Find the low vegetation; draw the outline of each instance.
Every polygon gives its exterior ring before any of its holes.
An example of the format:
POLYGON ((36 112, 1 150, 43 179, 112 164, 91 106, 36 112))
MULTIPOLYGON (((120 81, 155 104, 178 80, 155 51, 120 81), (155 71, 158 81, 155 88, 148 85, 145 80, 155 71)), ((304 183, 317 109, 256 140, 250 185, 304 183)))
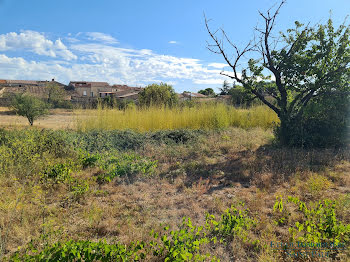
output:
MULTIPOLYGON (((349 185, 350 158, 348 149, 329 149, 315 150, 279 148, 269 145, 273 139, 272 129, 256 128, 245 129, 231 127, 217 130, 166 130, 142 132, 127 130, 73 131, 63 130, 17 129, 0 131, 0 185, 2 189, 0 200, 0 254, 4 260, 16 261, 109 261, 295 261, 295 253, 288 249, 277 247, 278 243, 315 242, 338 243, 336 248, 329 248, 329 259, 345 260, 348 254, 350 230, 349 195, 346 190, 349 185)), ((299 260, 325 261, 310 256, 299 260)))

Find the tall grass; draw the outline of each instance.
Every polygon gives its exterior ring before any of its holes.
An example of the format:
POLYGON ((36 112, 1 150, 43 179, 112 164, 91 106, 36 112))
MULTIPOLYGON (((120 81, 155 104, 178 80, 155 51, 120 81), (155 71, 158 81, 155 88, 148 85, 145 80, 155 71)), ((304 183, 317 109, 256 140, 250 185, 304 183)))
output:
POLYGON ((132 108, 124 111, 113 109, 100 108, 93 110, 80 110, 76 111, 76 125, 78 130, 85 131, 93 129, 111 130, 118 129, 130 129, 142 132, 155 130, 184 129, 211 129, 231 127, 251 128, 254 127, 271 128, 273 124, 278 122, 278 116, 271 110, 264 106, 259 106, 247 109, 239 109, 222 104, 204 104, 193 107, 175 108, 156 108, 140 109, 132 108))

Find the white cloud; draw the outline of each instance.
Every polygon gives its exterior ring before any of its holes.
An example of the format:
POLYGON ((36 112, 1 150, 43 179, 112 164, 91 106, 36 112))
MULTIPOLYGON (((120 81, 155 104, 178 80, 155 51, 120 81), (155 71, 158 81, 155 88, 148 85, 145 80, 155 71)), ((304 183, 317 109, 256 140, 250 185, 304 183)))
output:
POLYGON ((170 44, 178 44, 178 42, 173 40, 168 42, 170 44))
POLYGON ((88 36, 89 40, 97 41, 99 42, 113 44, 118 43, 118 41, 113 37, 111 35, 99 32, 87 32, 86 35, 88 36))
POLYGON ((83 33, 77 35, 67 48, 59 38, 54 42, 47 39, 40 33, 27 30, 25 35, 11 33, 0 36, 0 51, 15 50, 25 50, 49 57, 53 57, 56 59, 49 59, 32 61, 23 57, 11 57, 7 54, 0 54, 0 78, 21 79, 41 79, 45 80, 54 78, 62 82, 67 83, 72 80, 102 81, 106 81, 112 84, 116 83, 134 85, 145 85, 154 82, 159 82, 178 83, 184 81, 195 84, 210 84, 221 85, 226 77, 220 75, 221 70, 217 69, 219 63, 213 63, 205 66, 201 60, 191 58, 187 58, 158 54, 151 50, 147 49, 140 49, 124 48, 108 45, 108 43, 87 43, 83 41, 84 37, 83 33), (35 44, 27 39, 28 31, 30 33, 32 41, 35 35, 41 44, 35 44), (70 55, 75 57, 75 60, 69 59, 70 55), (18 43, 19 39, 23 42, 18 43), (56 58, 59 57, 64 60, 56 58))
POLYGON ((221 69, 225 67, 228 67, 228 65, 224 63, 211 63, 207 65, 210 67, 212 67, 221 69))
POLYGON ((0 51, 19 50, 27 50, 35 53, 35 54, 52 57, 56 57, 59 56, 67 60, 73 60, 77 58, 63 43, 60 38, 54 42, 48 39, 42 34, 38 32, 27 30, 20 33, 12 32, 5 34, 0 35, 0 51))

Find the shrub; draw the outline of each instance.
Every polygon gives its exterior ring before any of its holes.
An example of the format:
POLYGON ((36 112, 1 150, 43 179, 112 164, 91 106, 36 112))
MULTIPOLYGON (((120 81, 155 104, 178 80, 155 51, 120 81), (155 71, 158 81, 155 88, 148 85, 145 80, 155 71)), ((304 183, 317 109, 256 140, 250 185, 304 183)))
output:
POLYGON ((256 226, 257 222, 253 219, 249 217, 249 210, 245 209, 241 210, 235 208, 235 207, 231 206, 231 208, 226 210, 221 216, 221 217, 218 221, 214 215, 206 214, 206 227, 209 232, 211 232, 215 239, 218 237, 221 242, 232 241, 235 236, 236 236, 244 241, 248 241, 248 234, 249 230, 256 226))
MULTIPOLYGON (((341 251, 338 249, 344 249, 350 242, 350 225, 344 224, 336 218, 336 203, 338 202, 326 199, 325 200, 307 204, 296 197, 292 197, 288 196, 288 202, 296 205, 298 213, 302 216, 295 223, 295 224, 289 227, 289 231, 291 239, 306 243, 311 243, 315 246, 322 244, 326 244, 330 252, 334 255, 341 251)), ((276 202, 275 206, 279 213, 285 213, 285 209, 283 206, 283 198, 279 197, 276 202)))
POLYGON ((145 87, 139 94, 139 103, 141 107, 148 107, 152 106, 159 107, 172 107, 178 104, 178 99, 177 95, 171 85, 167 85, 166 83, 161 83, 159 84, 152 84, 145 87))
POLYGON ((83 261, 87 262, 98 261, 138 261, 145 257, 144 253, 138 251, 143 250, 143 243, 132 244, 128 246, 118 243, 113 245, 102 241, 96 242, 80 240, 76 241, 71 240, 66 242, 58 242, 50 246, 46 246, 40 253, 33 247, 25 252, 25 254, 21 254, 20 252, 16 252, 10 259, 10 261, 17 262, 42 261, 54 262, 57 261, 83 261))
POLYGON ((103 183, 112 181, 116 177, 125 178, 129 183, 135 181, 136 175, 140 174, 143 176, 150 176, 154 172, 157 165, 157 161, 153 161, 139 156, 135 154, 125 154, 106 156, 107 159, 103 161, 101 167, 105 172, 98 175, 97 180, 99 183, 103 183))
POLYGON ((206 132, 198 130, 195 130, 197 131, 182 129, 178 129, 180 130, 170 130, 158 131, 150 133, 149 134, 149 135, 151 139, 156 141, 157 142, 162 142, 166 144, 171 143, 184 143, 193 142, 197 140, 198 136, 206 132))
MULTIPOLYGON (((152 234, 155 240, 150 242, 150 246, 154 256, 161 257, 163 261, 175 262, 176 261, 203 261, 210 258, 210 253, 202 254, 201 249, 202 246, 209 243, 211 241, 206 237, 206 233, 203 231, 203 227, 197 227, 192 225, 190 218, 183 218, 183 222, 178 230, 169 230, 169 227, 165 227, 164 232, 160 234, 153 231, 152 230, 152 234)), ((215 257, 213 257, 211 261, 215 261, 215 257)))
POLYGON ((35 120, 47 114, 48 112, 48 105, 40 99, 36 97, 26 94, 15 94, 12 101, 11 106, 11 107, 18 115, 23 116, 27 118, 31 126, 32 126, 35 120))
MULTIPOLYGON (((311 101, 306 107, 303 115, 299 118, 289 123, 288 132, 288 146, 317 147, 343 146, 348 143, 348 130, 350 115, 349 106, 350 102, 349 95, 345 92, 331 93, 333 92, 325 94, 327 95, 320 96, 311 101)), ((282 134, 281 127, 277 127, 275 130, 276 137, 279 141, 282 134)))
POLYGON ((47 170, 43 172, 42 178, 45 183, 50 182, 48 183, 53 183, 55 184, 64 182, 72 177, 70 175, 72 171, 69 165, 62 163, 60 163, 53 166, 47 168, 47 170))

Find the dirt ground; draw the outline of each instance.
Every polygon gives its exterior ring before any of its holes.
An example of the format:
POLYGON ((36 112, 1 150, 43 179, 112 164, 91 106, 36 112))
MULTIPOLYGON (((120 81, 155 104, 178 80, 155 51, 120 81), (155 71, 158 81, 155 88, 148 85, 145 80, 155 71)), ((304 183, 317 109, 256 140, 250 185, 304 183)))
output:
MULTIPOLYGON (((60 129, 70 129, 74 128, 74 118, 75 116, 73 110, 61 109, 50 109, 50 114, 35 121, 33 125, 41 128, 60 129)), ((25 127, 29 125, 28 120, 24 117, 16 115, 12 112, 6 107, 0 107, 0 127, 25 127)))

